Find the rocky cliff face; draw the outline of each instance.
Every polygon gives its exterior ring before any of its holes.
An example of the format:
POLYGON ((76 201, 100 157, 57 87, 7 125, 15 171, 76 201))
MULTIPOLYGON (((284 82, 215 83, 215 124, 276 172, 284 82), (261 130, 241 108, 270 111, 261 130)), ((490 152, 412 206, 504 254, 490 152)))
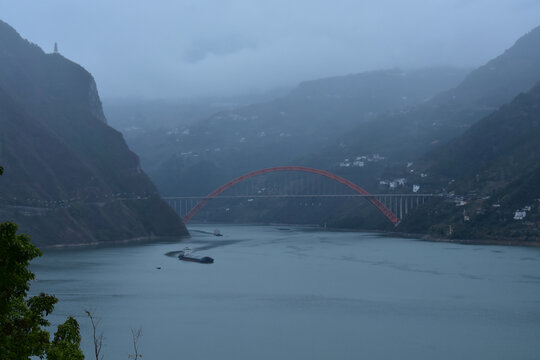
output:
POLYGON ((38 245, 105 242, 152 236, 176 236, 187 235, 187 231, 178 216, 160 199, 154 186, 140 168, 138 157, 129 150, 121 134, 107 125, 94 79, 85 69, 58 54, 46 54, 38 47, 21 38, 14 29, 0 21, 0 162, 6 170, 0 181, 0 220, 13 219, 20 223, 21 230, 29 233, 38 245))
POLYGON ((90 83, 88 97, 89 104, 90 108, 90 112, 98 119, 107 124, 107 121, 103 111, 102 104, 98 93, 96 84, 93 78, 90 83))

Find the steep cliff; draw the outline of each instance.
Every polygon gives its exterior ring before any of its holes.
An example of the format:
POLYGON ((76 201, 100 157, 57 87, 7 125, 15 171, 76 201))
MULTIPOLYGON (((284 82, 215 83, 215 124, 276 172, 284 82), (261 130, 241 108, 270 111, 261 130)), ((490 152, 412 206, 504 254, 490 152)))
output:
POLYGON ((8 25, 0 21, 0 162, 6 170, 0 181, 0 220, 13 219, 20 223, 22 231, 28 232, 38 245, 103 242, 153 236, 176 236, 187 235, 187 231, 179 218, 159 197, 155 188, 140 167, 138 157, 129 150, 121 134, 107 125, 94 79, 85 69, 58 54, 46 54, 38 47, 23 39, 8 25))

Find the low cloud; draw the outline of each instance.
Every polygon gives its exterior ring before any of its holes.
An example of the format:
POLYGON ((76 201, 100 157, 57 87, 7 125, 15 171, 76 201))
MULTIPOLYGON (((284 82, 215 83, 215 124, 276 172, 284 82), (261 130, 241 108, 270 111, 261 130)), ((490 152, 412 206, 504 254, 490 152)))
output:
POLYGON ((196 63, 203 60, 210 55, 219 56, 230 55, 245 50, 253 50, 257 47, 256 42, 238 35, 234 36, 218 37, 194 40, 187 47, 184 54, 185 58, 188 63, 196 63))
POLYGON ((103 97, 183 97, 236 94, 294 84, 304 80, 391 67, 417 67, 446 65, 468 67, 480 65, 512 45, 518 37, 540 24, 540 2, 528 0, 380 0, 376 1, 342 0, 338 1, 320 0, 301 1, 223 0, 136 2, 126 0, 110 1, 76 2, 68 0, 51 0, 44 2, 29 0, 0 0, 1 16, 24 36, 50 52, 56 40, 63 54, 86 67, 96 78, 103 97))

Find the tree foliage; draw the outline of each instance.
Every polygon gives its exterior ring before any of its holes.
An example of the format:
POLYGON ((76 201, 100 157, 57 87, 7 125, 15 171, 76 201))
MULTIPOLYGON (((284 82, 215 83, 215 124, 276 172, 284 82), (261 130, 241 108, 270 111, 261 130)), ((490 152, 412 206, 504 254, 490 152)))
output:
POLYGON ((76 320, 72 317, 68 317, 65 323, 58 326, 58 330, 55 334, 53 342, 47 351, 47 360, 83 360, 84 357, 80 348, 81 337, 80 335, 79 326, 76 320))
POLYGON ((41 251, 30 243, 30 237, 24 234, 17 235, 17 225, 12 222, 0 223, 0 353, 2 360, 26 360, 33 356, 37 356, 51 360, 81 360, 85 357, 79 347, 81 339, 78 322, 70 316, 64 324, 60 324, 52 342, 46 327, 50 325, 46 318, 54 309, 54 305, 57 301, 56 297, 42 293, 36 296, 27 297, 30 282, 35 276, 28 268, 30 261, 41 255, 41 251))

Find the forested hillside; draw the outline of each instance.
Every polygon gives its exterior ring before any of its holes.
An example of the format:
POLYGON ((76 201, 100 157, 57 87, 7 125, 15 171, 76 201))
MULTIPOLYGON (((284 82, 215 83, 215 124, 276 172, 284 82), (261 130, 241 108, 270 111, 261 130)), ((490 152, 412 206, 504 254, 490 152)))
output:
POLYGON ((204 120, 165 131, 158 135, 154 133, 130 138, 131 146, 142 158, 142 164, 162 193, 167 195, 204 194, 228 180, 248 171, 274 165, 291 163, 301 157, 334 143, 339 135, 358 124, 365 123, 384 113, 398 113, 424 102, 439 92, 457 85, 467 75, 467 70, 448 68, 434 68, 408 71, 390 70, 376 71, 304 82, 288 94, 277 99, 217 113, 204 120))
POLYGON ((453 238, 483 238, 540 240, 540 84, 539 82, 531 91, 520 95, 496 112, 478 122, 461 136, 427 155, 424 160, 428 165, 425 171, 430 174, 430 180, 426 185, 437 191, 448 191, 450 197, 436 205, 431 204, 405 221, 404 228, 414 231, 425 231, 453 238))
POLYGON ((339 143, 314 156, 328 159, 327 162, 361 153, 376 152, 388 158, 390 162, 408 161, 430 150, 467 130, 472 124, 496 110, 522 92, 530 90, 540 78, 540 27, 537 27, 516 41, 514 45, 502 54, 472 72, 456 87, 439 95, 407 112, 377 118, 368 124, 364 124, 342 136, 339 143))

